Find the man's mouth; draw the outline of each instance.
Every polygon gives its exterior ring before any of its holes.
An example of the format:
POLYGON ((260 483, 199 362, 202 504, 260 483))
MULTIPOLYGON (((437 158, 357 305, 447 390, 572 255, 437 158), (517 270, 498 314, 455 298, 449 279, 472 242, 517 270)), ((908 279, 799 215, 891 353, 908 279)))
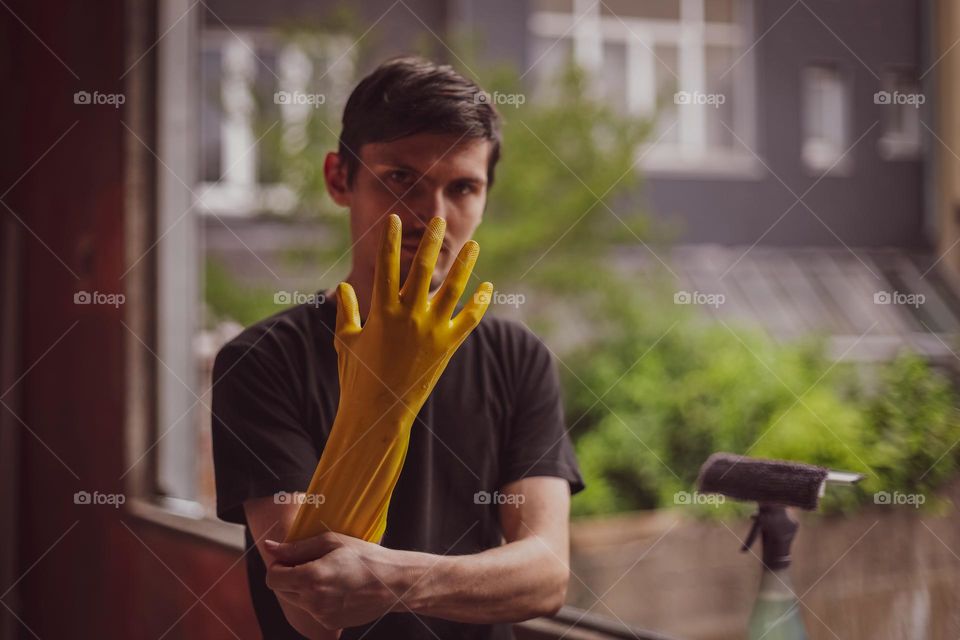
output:
MULTIPOLYGON (((401 252, 415 255, 420 247, 421 237, 412 238, 412 236, 411 238, 402 240, 401 245, 401 252)), ((441 255, 449 249, 445 240, 441 245, 440 251, 441 255)))

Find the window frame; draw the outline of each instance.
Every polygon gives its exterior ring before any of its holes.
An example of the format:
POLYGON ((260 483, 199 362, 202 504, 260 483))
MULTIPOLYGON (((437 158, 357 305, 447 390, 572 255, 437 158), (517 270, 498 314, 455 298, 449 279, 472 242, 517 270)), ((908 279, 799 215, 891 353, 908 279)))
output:
MULTIPOLYGON (((281 214, 291 214, 294 197, 289 188, 281 183, 260 183, 258 173, 260 156, 254 143, 256 139, 254 120, 231 100, 225 100, 228 91, 249 91, 256 84, 258 67, 262 65, 256 51, 266 46, 276 46, 276 40, 264 29, 200 29, 198 57, 208 51, 219 51, 222 60, 231 57, 235 58, 236 72, 233 87, 220 88, 227 116, 220 123, 220 180, 203 180, 202 173, 198 173, 197 189, 202 213, 212 213, 219 216, 242 217, 255 215, 262 212, 281 214), (241 157, 230 160, 231 149, 241 149, 241 157)), ((202 105, 203 96, 198 94, 198 105, 202 105)), ((288 81, 287 77, 281 77, 280 82, 288 81)), ((202 83, 198 80, 198 87, 202 88, 202 83)))
MULTIPOLYGON (((127 385, 124 393, 126 420, 125 472, 126 512, 139 519, 237 550, 244 549, 244 527, 208 516, 197 503, 158 495, 159 443, 171 434, 164 434, 176 409, 184 404, 193 405, 196 399, 186 381, 197 375, 192 357, 193 333, 185 340, 178 340, 178 331, 193 331, 199 326, 194 320, 199 302, 199 271, 189 269, 190 256, 184 256, 184 245, 196 248, 197 225, 175 224, 196 209, 191 186, 198 162, 194 98, 197 90, 196 60, 199 10, 187 0, 159 0, 157 8, 157 32, 163 35, 156 44, 156 84, 148 64, 133 64, 127 78, 127 117, 129 121, 126 149, 129 161, 124 184, 127 196, 125 241, 128 264, 126 318, 127 385), (173 376, 170 363, 187 354, 189 365, 173 376), (155 125, 156 150, 146 149, 147 132, 155 125), (164 273, 164 265, 172 262, 179 267, 172 277, 164 273), (193 308, 183 312, 182 300, 196 300, 193 308), (195 293, 186 295, 179 285, 195 293)), ((131 17, 131 38, 138 46, 129 47, 131 62, 150 46, 139 18, 131 17)), ((197 252, 188 252, 196 265, 197 252)))
MULTIPOLYGON (((923 149, 922 112, 926 107, 925 102, 917 107, 909 105, 898 106, 897 109, 914 109, 915 123, 915 131, 911 133, 891 127, 892 120, 895 114, 891 109, 894 105, 878 105, 882 110, 882 131, 878 140, 878 153, 885 162, 908 161, 918 162, 923 159, 923 149)), ((881 89, 892 96, 896 93, 909 93, 903 90, 908 81, 912 84, 910 93, 925 96, 922 79, 914 68, 904 66, 885 69, 881 74, 881 89)))
POLYGON ((638 150, 638 169, 655 176, 737 178, 759 179, 763 174, 761 164, 752 151, 756 145, 756 78, 753 53, 747 48, 754 31, 754 0, 734 0, 735 17, 732 23, 705 22, 705 0, 680 0, 680 20, 602 15, 598 3, 575 0, 573 12, 538 10, 531 12, 528 23, 528 33, 531 39, 530 59, 537 63, 534 40, 540 38, 554 42, 570 39, 575 60, 583 67, 601 73, 604 44, 618 43, 626 45, 626 90, 628 111, 643 116, 655 116, 656 99, 655 70, 658 62, 652 49, 661 44, 678 45, 678 91, 706 91, 706 48, 711 45, 741 45, 744 51, 732 70, 732 91, 735 96, 732 127, 738 139, 731 150, 708 146, 706 109, 685 109, 678 117, 680 143, 673 144, 653 139, 638 150))
MULTIPOLYGON (((282 182, 260 182, 258 174, 260 156, 254 143, 256 139, 255 120, 224 95, 228 91, 249 91, 255 86, 258 68, 264 65, 257 52, 268 47, 278 59, 277 77, 279 90, 306 93, 311 88, 282 62, 283 58, 296 55, 303 50, 295 44, 283 44, 273 32, 264 28, 205 28, 200 30, 198 58, 208 51, 219 52, 222 60, 233 55, 237 67, 234 87, 220 89, 228 117, 223 119, 220 128, 220 180, 204 180, 202 173, 198 173, 197 191, 201 213, 227 217, 246 217, 264 213, 287 215, 294 213, 296 194, 282 182), (230 159, 231 150, 241 149, 242 158, 230 159)), ((329 55, 341 50, 348 52, 335 57, 338 63, 323 74, 327 85, 334 89, 352 76, 354 65, 350 38, 342 36, 332 36, 323 46, 329 55)), ((279 108, 283 129, 287 131, 299 125, 298 105, 281 104, 279 108)), ((197 95, 202 107, 203 96, 197 95)))
POLYGON ((852 175, 854 167, 853 157, 849 152, 849 146, 852 142, 853 102, 854 93, 852 84, 854 76, 840 60, 812 60, 803 64, 800 69, 800 79, 798 95, 800 111, 800 163, 808 175, 816 177, 848 177, 852 175), (835 71, 842 103, 840 116, 844 137, 840 142, 838 148, 838 157, 828 164, 824 165, 811 162, 809 157, 807 124, 808 112, 808 77, 815 69, 835 71))
MULTIPOLYGON (((203 388, 198 349, 204 343, 199 311, 202 303, 202 227, 206 216, 218 217, 230 212, 209 208, 209 184, 200 180, 201 51, 211 38, 239 38, 260 43, 277 40, 265 29, 225 29, 220 33, 202 28, 201 10, 187 0, 159 0, 156 14, 159 39, 153 42, 132 23, 130 40, 140 40, 131 48, 127 110, 131 127, 126 141, 130 169, 127 173, 126 251, 128 264, 127 345, 129 375, 126 391, 125 510, 135 517, 236 550, 244 550, 244 526, 221 521, 198 501, 161 494, 161 487, 181 472, 190 477, 190 491, 199 490, 197 428, 209 414, 209 392, 203 388), (156 56, 155 77, 147 64, 136 64, 152 46, 156 56), (155 149, 146 148, 151 127, 155 127, 155 149), (176 449, 177 456, 163 455, 167 449, 176 449), (170 444, 181 438, 179 448, 170 444)), ((336 56, 338 70, 329 73, 331 92, 339 91, 344 80, 352 78, 356 57, 336 56)), ((281 105, 283 127, 297 127, 296 108, 281 105)), ((334 35, 325 45, 334 51, 350 38, 334 35)), ((283 90, 298 91, 299 84, 283 84, 283 90)), ((289 189, 282 185, 267 185, 271 189, 289 189)))

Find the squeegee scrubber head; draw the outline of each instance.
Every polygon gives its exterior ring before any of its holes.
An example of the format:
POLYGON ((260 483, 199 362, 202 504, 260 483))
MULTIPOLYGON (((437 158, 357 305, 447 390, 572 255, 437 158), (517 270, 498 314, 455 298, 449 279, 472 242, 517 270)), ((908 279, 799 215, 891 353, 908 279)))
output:
POLYGON ((767 460, 725 453, 715 453, 709 457, 700 470, 697 483, 700 493, 719 493, 738 500, 798 507, 809 510, 817 509, 821 487, 827 476, 829 470, 817 466, 789 461, 767 460))

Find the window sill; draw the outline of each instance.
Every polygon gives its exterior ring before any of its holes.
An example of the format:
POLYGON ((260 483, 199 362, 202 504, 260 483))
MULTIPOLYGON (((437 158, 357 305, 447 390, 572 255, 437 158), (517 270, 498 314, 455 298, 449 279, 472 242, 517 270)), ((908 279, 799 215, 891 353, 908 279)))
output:
POLYGON ((140 498, 133 498, 127 502, 126 508, 128 512, 138 519, 199 538, 206 541, 215 543, 235 551, 243 551, 245 547, 244 538, 244 528, 240 525, 228 523, 198 514, 197 510, 188 506, 196 503, 161 499, 155 500, 140 498))
POLYGON ((638 167, 643 173, 652 178, 699 179, 757 180, 764 179, 766 172, 761 163, 752 155, 720 152, 697 154, 686 154, 682 152, 669 150, 655 150, 640 161, 638 167))
POLYGON ((878 142, 878 148, 881 158, 886 161, 917 161, 921 160, 922 148, 918 140, 914 140, 906 136, 884 135, 878 142))
POLYGON ((296 195, 290 187, 281 183, 249 185, 204 182, 197 189, 198 210, 203 214, 230 217, 247 217, 263 212, 285 215, 293 213, 297 205, 296 195))

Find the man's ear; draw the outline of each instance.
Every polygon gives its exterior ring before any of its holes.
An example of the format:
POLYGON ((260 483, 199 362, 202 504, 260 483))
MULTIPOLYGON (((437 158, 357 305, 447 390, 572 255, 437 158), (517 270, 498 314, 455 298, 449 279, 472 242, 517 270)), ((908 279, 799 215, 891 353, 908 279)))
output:
POLYGON ((328 192, 335 203, 344 207, 351 207, 351 191, 347 177, 347 168, 345 163, 338 153, 334 152, 330 152, 325 156, 324 167, 324 176, 328 192))

